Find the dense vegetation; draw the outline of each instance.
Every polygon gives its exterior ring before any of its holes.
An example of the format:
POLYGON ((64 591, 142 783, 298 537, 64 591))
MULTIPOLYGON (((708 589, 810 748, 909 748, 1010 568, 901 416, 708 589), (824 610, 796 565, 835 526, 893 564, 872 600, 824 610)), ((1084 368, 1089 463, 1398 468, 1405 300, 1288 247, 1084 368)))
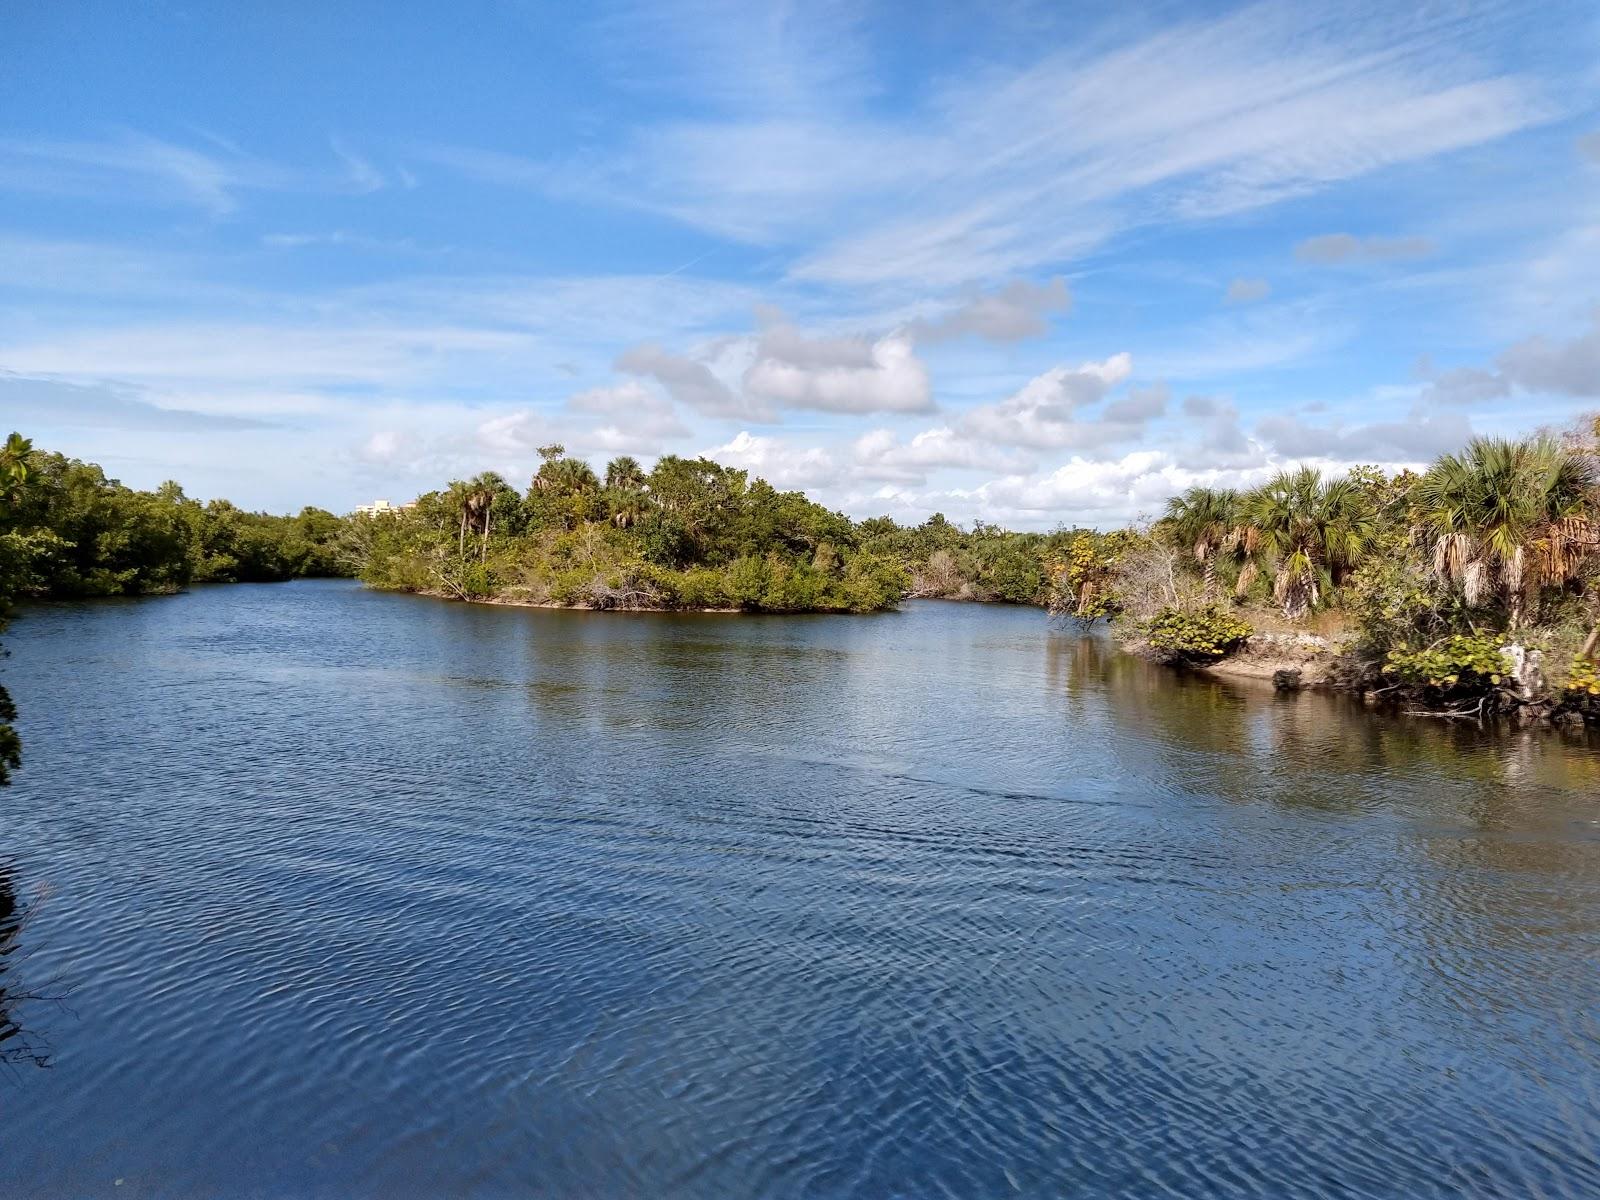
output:
POLYGON ((1212 662, 1245 642, 1255 627, 1291 629, 1315 620, 1333 635, 1345 683, 1403 691, 1440 707, 1470 704, 1472 712, 1535 703, 1592 713, 1600 688, 1594 657, 1600 635, 1600 420, 1590 420, 1564 437, 1544 435, 1513 441, 1482 437, 1423 472, 1390 476, 1369 467, 1332 479, 1307 468, 1281 474, 1249 493, 1195 487, 1168 502, 1164 517, 1145 530, 1086 536, 1078 550, 1102 565, 1099 589, 1089 598, 1071 586, 1070 563, 1056 565, 1052 608, 1081 617, 1120 615, 1128 635, 1179 662, 1212 662))
MULTIPOLYGON (((0 624, 16 599, 166 594, 196 582, 276 581, 295 577, 348 574, 342 565, 344 519, 310 507, 293 517, 243 511, 224 500, 200 504, 170 481, 154 491, 137 491, 106 477, 100 467, 34 448, 28 440, 13 432, 0 449, 0 624)), ((10 697, 0 688, 0 785, 18 764, 20 748, 13 724, 16 715, 10 697)))
MULTIPOLYGON (((704 458, 662 457, 648 472, 626 455, 613 460, 603 474, 550 445, 525 492, 490 472, 427 494, 398 512, 345 519, 312 507, 293 517, 244 512, 223 500, 199 504, 171 482, 152 492, 129 490, 95 466, 39 450, 14 433, 0 449, 0 619, 14 599, 168 593, 196 581, 257 581, 355 573, 372 586, 452 597, 612 609, 719 609, 761 612, 867 612, 893 607, 906 595, 1041 605, 1086 622, 1112 618, 1133 640, 1174 661, 1204 664, 1229 656, 1260 632, 1315 626, 1333 635, 1345 683, 1405 691, 1439 706, 1537 703, 1600 716, 1600 419, 1562 438, 1479 439, 1420 474, 1363 468, 1333 479, 1306 468, 1285 472, 1246 493, 1196 487, 1171 500, 1162 519, 1139 529, 1015 533, 982 523, 966 530, 938 515, 909 528, 884 517, 859 521, 704 458), (1529 683, 1528 661, 1547 665, 1529 683)), ((0 689, 0 785, 19 760, 13 705, 0 689)))
POLYGON ((425 495, 397 515, 383 514, 359 521, 353 539, 361 545, 361 577, 374 586, 463 598, 599 608, 646 609, 700 608, 774 612, 862 612, 894 607, 906 594, 1044 605, 1050 595, 1050 563, 1064 552, 1074 534, 1013 533, 980 523, 969 532, 936 515, 918 526, 904 527, 885 517, 855 522, 808 499, 704 458, 662 457, 649 472, 626 455, 611 461, 602 477, 556 444, 540 450, 543 462, 524 493, 491 472, 425 495))
POLYGON ((15 475, 0 512, 0 572, 13 596, 55 598, 169 593, 198 582, 259 582, 343 574, 337 550, 344 521, 325 511, 308 507, 292 517, 242 511, 223 499, 200 504, 170 481, 154 491, 137 491, 107 477, 99 466, 34 449, 15 434, 6 446, 15 475))
POLYGON ((497 598, 525 603, 632 609, 738 608, 756 611, 870 611, 894 605, 908 582, 894 562, 866 548, 853 522, 793 492, 785 493, 709 460, 664 456, 647 474, 633 458, 615 458, 601 477, 558 445, 541 449, 542 462, 524 494, 492 472, 424 495, 403 512, 357 522, 365 556, 360 576, 374 586, 472 599, 497 598))

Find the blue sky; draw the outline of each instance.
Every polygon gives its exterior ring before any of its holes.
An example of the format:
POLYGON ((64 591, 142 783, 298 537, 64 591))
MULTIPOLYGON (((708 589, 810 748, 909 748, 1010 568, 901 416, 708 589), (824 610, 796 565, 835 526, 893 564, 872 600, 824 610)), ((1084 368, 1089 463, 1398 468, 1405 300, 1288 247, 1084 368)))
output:
POLYGON ((1471 435, 1564 424, 1600 404, 1600 14, 1592 4, 1151 5, 745 3, 372 5, 51 3, 7 5, 0 42, 0 421, 141 487, 176 477, 194 494, 279 510, 402 498, 488 467, 522 485, 550 440, 591 458, 705 453, 859 515, 978 517, 1022 527, 1125 522, 1191 483, 1248 484, 1291 462, 1419 464, 1471 435))

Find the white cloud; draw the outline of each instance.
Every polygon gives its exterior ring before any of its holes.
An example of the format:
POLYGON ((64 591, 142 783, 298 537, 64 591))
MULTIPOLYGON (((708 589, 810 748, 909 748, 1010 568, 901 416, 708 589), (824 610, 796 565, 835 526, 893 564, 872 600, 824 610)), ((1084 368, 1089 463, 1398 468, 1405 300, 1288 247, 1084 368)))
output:
POLYGON ((1132 374, 1132 356, 1122 352, 1101 362, 1087 362, 1077 367, 1057 366, 1031 379, 1011 397, 999 403, 975 407, 963 414, 958 427, 965 433, 999 445, 1044 448, 1083 447, 1136 436, 1142 429, 1149 397, 1122 412, 1084 416, 1083 411, 1105 399, 1109 392, 1132 374))
POLYGON ((1250 303, 1264 299, 1270 295, 1271 287, 1267 280, 1258 278, 1241 278, 1232 279, 1227 289, 1225 299, 1229 303, 1250 303))
POLYGON ((1561 115, 1540 78, 1505 73, 1480 53, 1482 17, 1359 2, 1332 14, 1300 5, 1266 3, 1148 33, 1148 25, 1108 23, 1024 64, 940 76, 915 97, 914 116, 894 118, 868 105, 874 83, 849 13, 744 12, 708 25, 689 23, 655 47, 662 63, 688 64, 695 86, 714 98, 722 81, 752 100, 639 128, 617 149, 564 162, 535 163, 467 152, 456 164, 486 177, 651 209, 721 234, 764 244, 805 247, 791 268, 793 278, 837 283, 904 282, 924 286, 994 278, 1063 260, 1134 224, 1234 213, 1493 139, 1561 115), (684 37, 713 39, 719 50, 685 58, 669 49, 684 37), (804 45, 815 70, 771 48, 804 45))
POLYGON ((0 346, 0 367, 18 372, 158 383, 213 380, 251 382, 393 385, 440 375, 458 355, 501 354, 528 350, 527 334, 457 326, 327 327, 189 323, 147 326, 124 324, 108 330, 70 333, 48 341, 0 346))
POLYGON ((388 182, 386 176, 368 160, 350 150, 337 138, 330 138, 330 146, 343 166, 347 189, 360 193, 370 193, 384 188, 388 182))
POLYGON ((736 393, 702 361, 670 353, 656 344, 646 343, 629 349, 616 362, 617 369, 627 373, 651 377, 665 387, 675 400, 706 416, 771 420, 774 414, 767 403, 736 393))
POLYGON ((1567 339, 1535 335, 1515 343, 1498 356, 1493 368, 1463 367, 1444 372, 1435 379, 1423 396, 1424 402, 1458 406, 1480 405, 1509 397, 1516 392, 1564 396, 1582 399, 1600 399, 1600 308, 1591 313, 1588 329, 1567 339))
POLYGON ((725 465, 746 470, 781 489, 810 489, 830 486, 839 480, 840 472, 834 457, 821 447, 798 447, 777 438, 755 435, 747 431, 740 431, 728 443, 702 451, 702 455, 725 465))
POLYGON ((914 322, 909 328, 917 341, 938 342, 970 335, 996 342, 1011 342, 1041 335, 1049 331, 1048 314, 1069 312, 1072 301, 1065 280, 1056 276, 1043 285, 1020 279, 988 292, 969 289, 959 305, 939 318, 914 322))
POLYGON ((630 381, 617 386, 591 389, 570 397, 566 407, 573 413, 602 418, 602 422, 586 434, 590 444, 607 451, 655 454, 661 451, 664 443, 690 436, 671 402, 637 383, 630 381))
POLYGON ((343 148, 336 139, 330 144, 339 168, 295 169, 245 153, 222 139, 210 138, 213 149, 205 150, 127 130, 114 137, 95 140, 0 138, 0 189, 31 191, 99 201, 179 203, 199 208, 214 217, 225 217, 238 209, 240 194, 252 191, 291 192, 371 192, 385 185, 386 179, 371 163, 343 148))
POLYGON ((1278 455, 1288 459, 1327 458, 1358 462, 1398 462, 1420 467, 1442 453, 1459 449, 1474 433, 1469 420, 1463 414, 1437 411, 1416 411, 1403 420, 1344 424, 1313 425, 1294 415, 1270 415, 1256 425, 1256 437, 1278 455))
POLYGON ((965 435, 946 425, 921 431, 904 443, 889 429, 876 429, 860 436, 851 446, 852 474, 857 478, 921 483, 934 469, 954 469, 1026 474, 1034 469, 1032 461, 1024 455, 1004 450, 965 435))
POLYGON ((52 427, 92 428, 187 433, 253 430, 267 427, 269 422, 259 419, 153 403, 127 389, 97 384, 77 384, 54 379, 20 376, 0 370, 0 420, 8 428, 31 429, 44 413, 52 427))
POLYGON ((872 339, 861 337, 811 337, 784 323, 775 321, 762 330, 755 347, 755 358, 742 377, 746 393, 783 407, 838 413, 898 413, 929 412, 933 407, 927 370, 916 356, 912 339, 903 332, 872 339))
POLYGON ((1500 356, 1498 362, 1503 375, 1517 386, 1531 392, 1557 394, 1587 398, 1600 397, 1600 309, 1591 314, 1590 326, 1586 331, 1570 339, 1552 339, 1542 336, 1535 336, 1516 343, 1500 356))

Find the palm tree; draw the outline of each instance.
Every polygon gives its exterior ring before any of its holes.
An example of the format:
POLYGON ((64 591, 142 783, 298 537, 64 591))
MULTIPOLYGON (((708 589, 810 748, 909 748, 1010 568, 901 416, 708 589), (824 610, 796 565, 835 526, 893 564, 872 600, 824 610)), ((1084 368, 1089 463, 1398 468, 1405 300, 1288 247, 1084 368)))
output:
POLYGON ((1375 515, 1359 485, 1347 478, 1324 480, 1316 469, 1304 467, 1292 472, 1283 472, 1239 500, 1239 527, 1224 541, 1224 547, 1248 558, 1239 580, 1239 594, 1243 594, 1263 564, 1274 573, 1273 594, 1289 619, 1298 620, 1314 607, 1368 549, 1375 535, 1375 515))
POLYGON ((1461 588, 1467 604, 1477 607, 1497 598, 1505 603, 1510 629, 1518 629, 1543 586, 1559 586, 1577 578, 1585 559, 1595 551, 1600 531, 1592 510, 1598 478, 1595 460, 1544 436, 1517 441, 1494 438, 1475 438, 1461 455, 1444 455, 1425 475, 1414 492, 1415 534, 1431 552, 1433 572, 1444 583, 1461 588))
POLYGON ((452 480, 445 493, 445 499, 448 505, 458 513, 459 519, 458 542, 458 557, 464 557, 464 546, 472 505, 471 493, 472 485, 466 481, 452 480))
POLYGON ((485 561, 492 517, 492 505, 501 492, 509 490, 505 480, 497 473, 491 471, 481 473, 467 484, 463 508, 463 522, 481 533, 480 561, 485 561))
POLYGON ((1216 555, 1238 527, 1238 493, 1230 489, 1215 489, 1196 486, 1168 500, 1163 522, 1173 540, 1192 552, 1203 573, 1205 598, 1209 600, 1216 590, 1216 555))
POLYGON ((600 481, 591 467, 579 458, 563 458, 551 465, 552 489, 558 496, 570 496, 597 492, 600 488, 600 481))
POLYGON ((532 491, 546 493, 556 497, 569 496, 598 491, 601 483, 592 469, 583 459, 566 457, 564 447, 558 443, 538 449, 543 461, 532 481, 532 491))
POLYGON ((612 522, 620 529, 630 528, 639 520, 648 505, 646 474, 635 458, 624 455, 610 461, 605 471, 604 488, 612 522))
POLYGON ((630 456, 623 455, 611 460, 607 465, 604 485, 607 490, 620 491, 643 491, 647 477, 637 460, 630 456))
POLYGON ((32 441, 13 431, 0 448, 0 496, 9 504, 18 504, 31 473, 30 462, 33 451, 32 441))

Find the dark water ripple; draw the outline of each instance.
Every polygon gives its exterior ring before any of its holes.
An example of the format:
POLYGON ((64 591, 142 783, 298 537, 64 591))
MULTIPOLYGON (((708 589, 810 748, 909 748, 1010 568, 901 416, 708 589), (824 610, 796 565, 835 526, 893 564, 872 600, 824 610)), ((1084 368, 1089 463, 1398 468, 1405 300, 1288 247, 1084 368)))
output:
POLYGON ((872 619, 627 618, 457 607, 308 583, 204 590, 171 600, 39 608, 14 629, 4 675, 24 709, 30 761, 0 813, 0 1193, 9 1196, 945 1196, 1506 1197, 1600 1195, 1600 754, 1570 738, 1504 739, 1375 718, 1326 697, 1292 698, 1159 674, 1024 611, 924 604, 872 619), (49 1046, 50 1069, 2 1057, 25 1040, 49 1046), (67 1010, 26 996, 60 980, 72 985, 67 1010))

